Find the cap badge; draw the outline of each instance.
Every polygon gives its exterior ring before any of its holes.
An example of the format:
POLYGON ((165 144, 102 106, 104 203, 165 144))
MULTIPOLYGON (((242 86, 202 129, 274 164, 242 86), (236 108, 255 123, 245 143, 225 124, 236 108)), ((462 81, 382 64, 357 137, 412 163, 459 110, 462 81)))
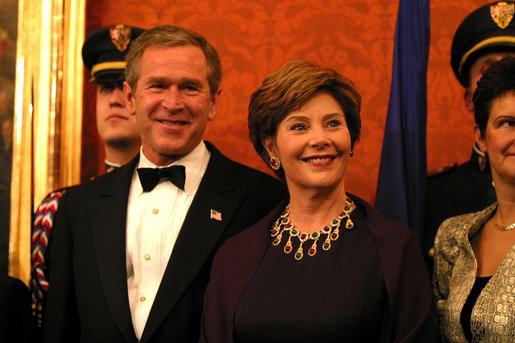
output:
POLYGON ((110 27, 110 38, 112 42, 118 50, 122 52, 126 50, 131 40, 132 28, 128 26, 121 24, 110 27))
POLYGON ((497 25, 499 28, 504 29, 509 25, 513 17, 514 13, 514 7, 515 7, 513 3, 499 2, 490 6, 490 12, 492 19, 497 25))

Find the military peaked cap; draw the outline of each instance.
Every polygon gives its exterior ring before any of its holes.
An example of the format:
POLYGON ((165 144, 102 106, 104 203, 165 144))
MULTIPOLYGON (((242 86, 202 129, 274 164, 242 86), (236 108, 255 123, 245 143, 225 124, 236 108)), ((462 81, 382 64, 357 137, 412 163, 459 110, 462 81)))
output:
POLYGON ((487 53, 496 52, 515 51, 515 22, 513 18, 515 10, 515 1, 498 1, 482 6, 467 16, 460 25, 456 32, 452 43, 451 52, 451 66, 457 78, 464 87, 468 87, 469 81, 469 71, 472 65, 478 58, 487 53))
POLYGON ((125 59, 132 41, 145 31, 140 28, 117 24, 97 30, 88 36, 85 41, 82 50, 82 55, 85 66, 89 70, 92 80, 99 82, 118 82, 124 80, 124 73, 126 65, 125 59))

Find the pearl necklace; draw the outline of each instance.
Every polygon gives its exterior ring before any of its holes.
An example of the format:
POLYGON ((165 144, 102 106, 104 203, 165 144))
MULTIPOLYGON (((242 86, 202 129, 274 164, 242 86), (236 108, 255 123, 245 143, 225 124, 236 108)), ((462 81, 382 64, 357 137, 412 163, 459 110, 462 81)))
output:
POLYGON ((326 238, 322 246, 323 251, 328 251, 331 247, 331 242, 336 241, 339 237, 339 229, 342 221, 345 217, 346 219, 345 229, 350 230, 354 228, 354 224, 351 219, 350 215, 356 207, 353 201, 349 198, 347 198, 346 203, 341 213, 327 226, 326 226, 321 230, 309 233, 305 232, 300 232, 291 222, 289 216, 289 203, 286 207, 284 211, 276 221, 271 231, 272 243, 273 246, 277 246, 281 243, 282 237, 284 233, 289 233, 288 239, 283 249, 284 254, 290 254, 293 250, 292 237, 296 237, 300 242, 299 248, 295 251, 294 258, 297 260, 301 260, 304 255, 303 246, 306 241, 310 240, 314 241, 308 251, 308 256, 314 256, 317 252, 317 243, 322 235, 326 235, 326 238))
POLYGON ((494 225, 497 230, 502 231, 509 231, 514 229, 515 227, 515 223, 514 223, 507 225, 501 225, 497 223, 498 212, 496 212, 496 214, 494 217, 494 225))

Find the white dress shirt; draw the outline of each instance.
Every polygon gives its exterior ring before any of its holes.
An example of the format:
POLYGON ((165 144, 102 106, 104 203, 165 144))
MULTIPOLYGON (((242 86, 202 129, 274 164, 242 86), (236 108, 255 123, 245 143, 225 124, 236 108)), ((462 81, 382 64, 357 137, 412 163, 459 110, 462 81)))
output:
POLYGON ((137 338, 141 337, 153 303, 177 238, 187 213, 208 165, 210 154, 203 141, 193 151, 183 158, 170 165, 184 165, 186 176, 184 192, 164 178, 151 192, 143 192, 137 172, 137 168, 154 168, 158 167, 146 158, 141 148, 139 162, 133 174, 129 196, 127 213, 126 252, 126 261, 128 289, 132 321, 137 338))

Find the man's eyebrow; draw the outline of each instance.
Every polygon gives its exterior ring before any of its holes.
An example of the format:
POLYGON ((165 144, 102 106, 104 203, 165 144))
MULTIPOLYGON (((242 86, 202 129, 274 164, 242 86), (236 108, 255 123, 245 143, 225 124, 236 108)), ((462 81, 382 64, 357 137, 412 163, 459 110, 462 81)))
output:
POLYGON ((159 76, 150 76, 149 78, 145 80, 146 85, 147 84, 152 83, 162 83, 166 81, 166 78, 159 76))
POLYGON ((186 77, 184 78, 179 79, 179 84, 186 84, 197 85, 201 85, 202 83, 201 79, 191 78, 186 77))
POLYGON ((175 81, 172 81, 168 78, 160 76, 151 76, 146 80, 145 84, 158 83, 166 83, 164 84, 171 83, 176 83, 180 85, 182 84, 186 84, 201 85, 202 83, 201 79, 186 77, 182 77, 175 81))

